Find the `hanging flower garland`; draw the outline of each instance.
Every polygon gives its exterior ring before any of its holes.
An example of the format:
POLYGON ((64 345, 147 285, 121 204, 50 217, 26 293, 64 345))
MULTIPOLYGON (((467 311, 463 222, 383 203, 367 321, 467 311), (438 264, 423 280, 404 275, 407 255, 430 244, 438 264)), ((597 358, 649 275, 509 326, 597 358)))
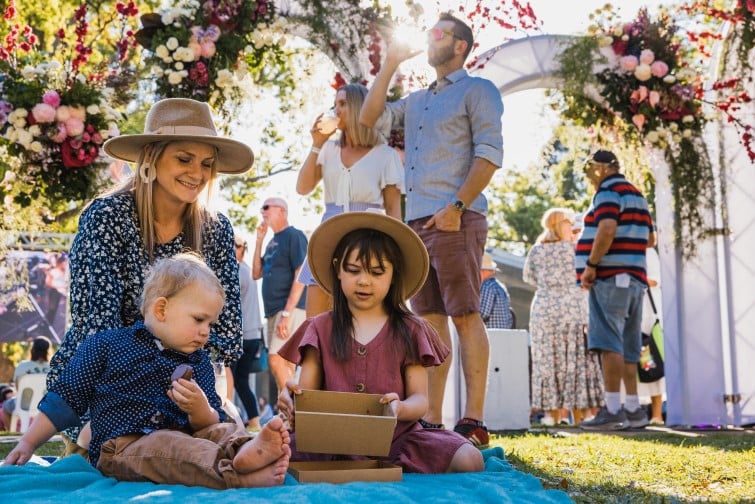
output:
MULTIPOLYGON (((588 36, 577 41, 562 52, 560 73, 564 80, 563 99, 558 106, 563 116, 581 125, 620 133, 620 137, 638 147, 649 146, 661 150, 670 168, 677 225, 676 234, 686 256, 694 255, 697 241, 712 233, 706 226, 705 210, 712 206, 714 185, 712 168, 706 147, 701 138, 703 129, 710 117, 704 113, 706 90, 703 86, 701 71, 692 66, 693 57, 700 55, 686 46, 670 16, 663 13, 654 21, 644 8, 633 21, 626 23, 610 23, 614 14, 609 10, 601 10, 588 36)), ((734 93, 711 105, 723 111, 721 104, 748 101, 749 97, 734 93)), ((712 84, 713 89, 724 92, 732 86, 725 82, 712 84)))
MULTIPOLYGON (((44 197, 50 206, 64 205, 73 201, 85 201, 95 194, 103 182, 102 169, 106 163, 100 152, 101 145, 110 137, 119 134, 118 124, 122 117, 113 107, 116 103, 116 90, 108 85, 115 73, 100 62, 96 71, 86 66, 93 52, 90 43, 94 35, 88 22, 86 3, 75 11, 72 26, 74 34, 70 37, 63 28, 57 30, 55 46, 60 53, 50 53, 43 50, 31 26, 19 23, 15 6, 12 0, 5 9, 0 33, 4 35, 0 53, 0 132, 2 139, 0 147, 5 152, 0 158, 0 195, 6 206, 11 203, 25 207, 38 197, 44 197)), ((133 2, 128 4, 117 2, 114 18, 123 31, 122 40, 127 40, 128 22, 137 12, 133 2)), ((127 42, 120 46, 115 56, 120 61, 124 60, 129 46, 127 42)))
MULTIPOLYGON (((285 50, 287 23, 286 17, 277 16, 273 2, 265 0, 181 0, 171 7, 165 8, 159 13, 144 14, 141 18, 143 27, 136 35, 137 40, 146 50, 145 65, 154 84, 154 93, 160 97, 180 97, 206 101, 226 119, 232 119, 232 113, 242 102, 255 78, 260 79, 262 73, 272 71, 265 66, 276 67, 285 64, 285 50)), ((284 79, 277 83, 282 86, 288 85, 284 79)))

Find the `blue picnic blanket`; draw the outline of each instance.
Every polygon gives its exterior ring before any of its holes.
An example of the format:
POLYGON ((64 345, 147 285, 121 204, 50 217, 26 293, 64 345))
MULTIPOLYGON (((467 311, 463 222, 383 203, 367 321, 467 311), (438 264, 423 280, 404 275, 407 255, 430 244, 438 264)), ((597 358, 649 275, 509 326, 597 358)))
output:
POLYGON ((128 502, 151 504, 179 502, 183 504, 206 504, 212 502, 225 504, 304 503, 335 503, 352 504, 368 500, 372 503, 383 502, 394 504, 424 502, 456 504, 461 502, 476 503, 567 503, 571 501, 565 492, 554 490, 544 490, 537 478, 514 469, 505 459, 501 447, 485 450, 485 472, 476 473, 427 475, 423 474, 403 474, 403 482, 383 483, 357 482, 337 485, 325 483, 300 484, 288 475, 283 486, 267 488, 216 490, 200 487, 145 483, 123 482, 105 477, 80 456, 70 456, 57 460, 47 467, 31 463, 21 466, 0 466, 0 481, 4 495, 11 496, 14 503, 57 504, 69 503, 128 502))

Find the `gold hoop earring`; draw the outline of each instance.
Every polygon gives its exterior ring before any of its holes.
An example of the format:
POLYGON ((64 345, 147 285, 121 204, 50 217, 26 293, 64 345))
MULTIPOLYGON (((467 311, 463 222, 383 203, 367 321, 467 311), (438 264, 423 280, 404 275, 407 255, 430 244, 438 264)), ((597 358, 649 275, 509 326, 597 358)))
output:
POLYGON ((139 174, 140 178, 144 184, 148 184, 156 179, 156 170, 151 168, 153 167, 149 164, 142 164, 139 169, 139 174))

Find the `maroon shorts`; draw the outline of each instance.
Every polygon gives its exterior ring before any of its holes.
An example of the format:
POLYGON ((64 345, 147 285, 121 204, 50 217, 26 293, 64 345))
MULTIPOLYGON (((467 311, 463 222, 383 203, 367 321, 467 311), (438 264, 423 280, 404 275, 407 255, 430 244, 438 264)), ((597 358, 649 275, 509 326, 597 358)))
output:
POLYGON ((421 237, 428 251, 430 262, 430 268, 426 282, 416 295, 411 300, 412 311, 419 315, 435 313, 451 316, 461 316, 480 311, 480 288, 481 284, 480 267, 488 232, 486 217, 476 212, 466 211, 462 216, 460 232, 442 232, 435 228, 423 229, 422 227, 430 217, 410 221, 408 225, 421 237))

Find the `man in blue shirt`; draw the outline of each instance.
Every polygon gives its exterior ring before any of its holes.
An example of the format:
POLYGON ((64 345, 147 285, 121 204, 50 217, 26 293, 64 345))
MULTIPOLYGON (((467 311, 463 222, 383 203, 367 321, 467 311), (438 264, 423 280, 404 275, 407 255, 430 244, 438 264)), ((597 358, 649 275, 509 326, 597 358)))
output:
POLYGON ((307 239, 303 232, 290 225, 287 218, 288 208, 287 202, 283 198, 271 197, 265 200, 261 208, 262 222, 257 229, 255 250, 253 260, 252 276, 254 280, 262 279, 262 294, 265 318, 267 318, 267 331, 269 359, 269 366, 280 392, 286 382, 294 377, 294 365, 276 354, 290 336, 306 318, 305 305, 305 285, 297 281, 298 276, 306 257, 307 247, 307 239), (268 229, 272 230, 274 234, 262 255, 262 244, 268 229))
MULTIPOLYGON (((405 126, 405 155, 406 221, 421 237, 428 250, 431 266, 426 284, 411 300, 412 309, 431 323, 450 348, 451 338, 447 320, 450 315, 458 334, 467 399, 463 417, 454 429, 480 447, 488 445, 488 432, 482 420, 486 393, 489 345, 485 326, 480 315, 480 264, 487 236, 487 201, 482 192, 502 163, 503 147, 501 119, 503 108, 500 93, 492 82, 468 75, 463 65, 473 46, 472 30, 465 23, 449 14, 442 14, 436 24, 428 32, 428 63, 436 70, 436 80, 427 88, 412 93, 396 102, 386 103, 387 92, 392 78, 400 63, 418 53, 405 44, 395 43, 388 48, 386 59, 360 111, 360 123, 387 131, 398 126, 405 126)), ((430 373, 429 408, 422 425, 441 427, 443 398, 450 359, 430 373)))

